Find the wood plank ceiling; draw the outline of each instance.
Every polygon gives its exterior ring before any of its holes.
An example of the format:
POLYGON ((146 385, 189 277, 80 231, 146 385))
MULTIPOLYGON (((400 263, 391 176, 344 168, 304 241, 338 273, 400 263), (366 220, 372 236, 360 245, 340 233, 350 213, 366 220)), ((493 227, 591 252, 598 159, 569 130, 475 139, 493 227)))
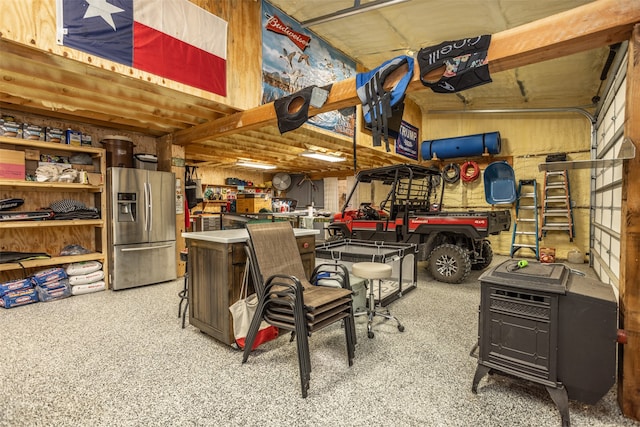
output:
MULTIPOLYGON (((387 60, 402 54, 411 55, 423 47, 478 34, 494 34, 589 3, 591 0, 543 0, 535 3, 535 7, 527 2, 507 2, 495 0, 457 0, 442 8, 442 2, 431 0, 410 0, 405 2, 354 15, 307 28, 370 70, 387 60)), ((609 50, 601 45, 594 49, 493 74, 493 83, 452 95, 435 94, 430 89, 415 90, 408 94, 408 99, 419 107, 423 114, 431 111, 446 110, 580 107, 594 111, 592 98, 598 94, 602 69, 609 50)), ((189 141, 186 147, 188 157, 224 167, 233 159, 219 156, 220 150, 241 157, 277 165, 279 170, 296 173, 309 173, 312 177, 353 175, 354 153, 353 140, 317 131, 311 125, 280 135, 272 119, 256 126, 247 126, 239 113, 241 124, 232 124, 233 132, 212 132, 204 139, 189 131, 178 132, 176 141, 189 141), (343 155, 348 160, 336 164, 304 159, 297 154, 309 148, 343 155)), ((272 0, 272 4, 300 23, 353 6, 354 0, 272 0)), ((407 158, 372 147, 369 137, 357 144, 356 152, 358 169, 381 166, 401 162, 408 162, 407 158)), ((372 1, 359 1, 363 6, 372 1)), ((204 124, 202 129, 213 130, 204 124)))
MULTIPOLYGON (((496 34, 589 3, 594 0, 547 0, 525 1, 483 0, 457 0, 446 2, 439 0, 411 0, 356 14, 338 20, 308 26, 310 30, 370 69, 393 57, 417 52, 420 48, 435 45, 447 40, 455 40, 482 34, 496 34)), ((493 83, 453 95, 436 94, 429 90, 414 92, 409 97, 426 111, 459 109, 563 107, 592 107, 591 99, 597 92, 600 74, 607 52, 606 46, 546 62, 529 65, 492 75, 493 83)), ((353 6, 354 0, 271 0, 273 4, 298 21, 303 22, 353 6)), ((572 31, 571 23, 566 22, 566 31, 572 31)), ((364 6, 373 0, 359 2, 364 6)))
MULTIPOLYGON (((0 108, 22 111, 159 136, 175 134, 180 144, 184 145, 188 163, 230 167, 239 157, 274 164, 279 171, 311 173, 316 176, 353 174, 353 142, 351 138, 337 137, 306 125, 295 131, 281 135, 272 122, 265 126, 243 127, 233 132, 214 134, 192 139, 180 136, 234 114, 236 110, 215 102, 127 77, 8 41, 0 38, 2 57, 0 64, 0 108), (335 164, 301 158, 297 154, 309 148, 345 154, 347 161, 335 164)), ((402 3, 355 15, 325 24, 314 25, 308 28, 367 68, 372 68, 392 57, 445 41, 481 34, 495 34, 591 2, 587 0, 539 0, 534 2, 494 0, 454 0, 443 5, 441 0, 410 0, 402 3)), ((493 83, 453 95, 434 94, 428 89, 411 91, 409 98, 425 113, 436 110, 572 107, 594 109, 592 98, 598 94, 601 72, 609 49, 601 44, 597 48, 555 59, 492 74, 493 83)), ((271 0, 273 4, 300 22, 353 6, 353 0, 271 0)), ((357 152, 359 167, 371 167, 400 162, 407 159, 361 143, 357 152)), ((567 32, 578 23, 567 23, 567 32)))

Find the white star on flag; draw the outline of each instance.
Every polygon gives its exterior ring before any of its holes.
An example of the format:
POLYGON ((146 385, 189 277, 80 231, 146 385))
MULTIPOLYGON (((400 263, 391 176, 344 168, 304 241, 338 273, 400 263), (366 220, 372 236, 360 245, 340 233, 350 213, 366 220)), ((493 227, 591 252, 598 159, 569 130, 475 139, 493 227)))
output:
POLYGON ((85 0, 90 4, 85 13, 83 19, 99 16, 116 31, 116 27, 111 14, 116 13, 123 12, 124 10, 115 6, 111 4, 107 3, 107 0, 85 0))

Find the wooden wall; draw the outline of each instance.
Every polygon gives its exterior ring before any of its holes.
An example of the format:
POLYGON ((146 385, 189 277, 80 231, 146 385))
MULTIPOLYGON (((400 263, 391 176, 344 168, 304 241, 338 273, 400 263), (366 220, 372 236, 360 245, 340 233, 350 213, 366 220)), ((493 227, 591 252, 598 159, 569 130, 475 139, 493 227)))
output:
MULTIPOLYGON (((218 102, 239 109, 248 109, 259 105, 261 97, 261 35, 260 18, 261 2, 237 0, 190 0, 195 4, 228 21, 227 48, 227 96, 223 97, 169 80, 79 51, 56 44, 56 0, 2 0, 3 11, 0 15, 0 37, 112 71, 123 75, 145 80, 172 89, 218 102)), ((133 139, 135 147, 133 152, 157 154, 160 160, 159 170, 173 171, 177 178, 183 178, 184 168, 175 165, 174 159, 184 159, 184 147, 170 147, 170 138, 165 137, 157 139, 148 135, 92 126, 80 122, 76 123, 64 122, 45 117, 31 116, 16 112, 2 110, 3 114, 10 114, 21 120, 65 129, 70 126, 93 136, 94 145, 100 147, 99 141, 106 135, 113 134, 123 135, 133 139)), ((201 170, 203 182, 223 183, 222 174, 211 167, 211 171, 201 170)), ((184 215, 177 215, 176 219, 178 243, 178 250, 184 249, 184 240, 179 236, 185 228, 184 215)), ((262 174, 245 178, 245 174, 238 173, 237 177, 263 182, 262 174)), ((184 263, 179 263, 178 274, 183 274, 184 263)), ((225 175, 236 176, 233 172, 226 170, 225 175)))
MULTIPOLYGON (((55 0, 3 0, 3 9, 13 12, 0 14, 0 31, 1 37, 111 70, 121 74, 147 80, 163 86, 215 100, 237 108, 248 109, 259 105, 261 94, 261 53, 260 2, 237 0, 192 0, 195 4, 228 21, 227 74, 228 94, 226 98, 170 81, 71 49, 55 44, 55 0)), ((404 119, 420 128, 419 141, 486 132, 500 131, 503 139, 502 156, 511 156, 517 179, 535 177, 541 185, 544 174, 537 172, 537 166, 547 153, 557 151, 569 151, 571 159, 589 159, 590 130, 588 121, 578 114, 493 114, 489 115, 439 114, 422 114, 421 109, 429 106, 418 106, 407 99, 404 119)), ((568 250, 576 248, 586 253, 589 246, 589 177, 587 171, 571 171, 572 195, 577 208, 575 212, 577 237, 572 244, 564 233, 552 233, 541 243, 545 246, 555 247, 561 259, 568 250)), ((452 209, 489 207, 484 200, 484 189, 479 181, 471 185, 459 184, 447 189, 447 206, 452 209)), ((247 172, 202 167, 199 171, 204 183, 221 184, 228 175, 261 183, 268 180, 261 174, 254 176, 247 172)), ((509 253, 510 233, 504 233, 493 240, 497 253, 509 253)), ((135 135, 144 144, 136 143, 136 152, 156 152, 153 139, 135 135)), ((368 132, 357 131, 356 144, 370 146, 371 138, 368 132)), ((366 164, 358 163, 357 168, 367 168, 366 164)), ((97 141, 102 136, 98 130, 97 141)), ((185 154, 174 153, 173 157, 185 154)))
MULTIPOLYGON (((509 113, 495 114, 425 114, 422 122, 421 139, 437 139, 499 131, 502 139, 501 152, 495 156, 511 158, 516 180, 536 178, 538 185, 538 204, 541 205, 544 173, 538 171, 538 164, 545 161, 547 154, 557 152, 567 152, 569 160, 586 160, 590 158, 591 131, 590 122, 585 116, 575 113, 509 113)), ((590 170, 570 170, 571 197, 575 205, 574 212, 576 238, 570 243, 568 232, 550 232, 540 243, 540 247, 555 247, 557 258, 566 259, 568 250, 579 249, 584 255, 589 251, 590 197, 590 170)), ((492 209, 491 205, 486 202, 482 174, 475 182, 447 185, 445 192, 445 209, 492 209)), ((511 232, 491 237, 495 253, 509 255, 511 240, 511 232)), ((486 165, 487 159, 478 158, 444 160, 442 164, 453 162, 460 164, 467 160, 477 160, 482 170, 486 165)), ((515 211, 512 205, 496 205, 494 209, 512 208, 512 217, 515 218, 515 211)), ((524 256, 531 251, 521 250, 518 254, 524 256)))

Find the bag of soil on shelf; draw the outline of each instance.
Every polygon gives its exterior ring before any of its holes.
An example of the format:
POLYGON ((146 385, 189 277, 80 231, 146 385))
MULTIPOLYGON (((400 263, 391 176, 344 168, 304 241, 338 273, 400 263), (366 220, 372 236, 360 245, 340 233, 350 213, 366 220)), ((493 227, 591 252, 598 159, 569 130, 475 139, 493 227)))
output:
POLYGON ((103 270, 98 270, 90 273, 77 275, 73 275, 69 276, 69 283, 71 286, 87 284, 95 282, 102 280, 105 276, 103 270))
POLYGON ((40 285, 36 286, 36 290, 40 301, 45 302, 65 298, 71 296, 71 291, 68 279, 64 279, 56 282, 40 285))
POLYGON ((75 296, 75 295, 79 295, 96 292, 105 290, 105 281, 98 281, 96 282, 80 285, 75 285, 71 287, 71 294, 75 296))
POLYGON ((68 276, 81 275, 89 274, 102 269, 102 263, 95 261, 84 261, 80 262, 72 263, 66 266, 65 270, 68 276))
POLYGON ((59 267, 54 267, 56 268, 51 268, 40 271, 31 276, 31 280, 34 286, 39 286, 46 285, 50 283, 56 282, 63 279, 67 279, 67 275, 64 269, 59 267))
POLYGON ((37 291, 33 288, 27 288, 20 290, 9 292, 4 295, 0 298, 0 307, 9 308, 15 307, 37 302, 39 301, 37 291))
POLYGON ((0 283, 0 296, 3 296, 8 293, 30 288, 32 287, 31 279, 28 278, 24 279, 13 280, 8 282, 0 283))

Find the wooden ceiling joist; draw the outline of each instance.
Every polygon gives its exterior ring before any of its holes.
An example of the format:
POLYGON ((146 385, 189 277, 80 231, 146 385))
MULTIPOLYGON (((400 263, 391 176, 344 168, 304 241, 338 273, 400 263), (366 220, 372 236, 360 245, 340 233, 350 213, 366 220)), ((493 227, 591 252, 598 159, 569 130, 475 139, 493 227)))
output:
MULTIPOLYGON (((528 65, 616 43, 629 39, 634 24, 640 21, 640 2, 636 0, 600 0, 574 9, 498 33, 493 35, 488 54, 489 68, 494 73, 528 65)), ((176 132, 174 136, 174 144, 185 145, 242 131, 257 129, 277 123, 277 119, 272 102, 255 108, 176 132)), ((355 78, 350 78, 333 84, 326 103, 320 108, 310 108, 309 116, 352 106, 360 103, 356 93, 355 78)), ((414 67, 414 76, 406 92, 426 89, 419 80, 419 67, 414 67)))

